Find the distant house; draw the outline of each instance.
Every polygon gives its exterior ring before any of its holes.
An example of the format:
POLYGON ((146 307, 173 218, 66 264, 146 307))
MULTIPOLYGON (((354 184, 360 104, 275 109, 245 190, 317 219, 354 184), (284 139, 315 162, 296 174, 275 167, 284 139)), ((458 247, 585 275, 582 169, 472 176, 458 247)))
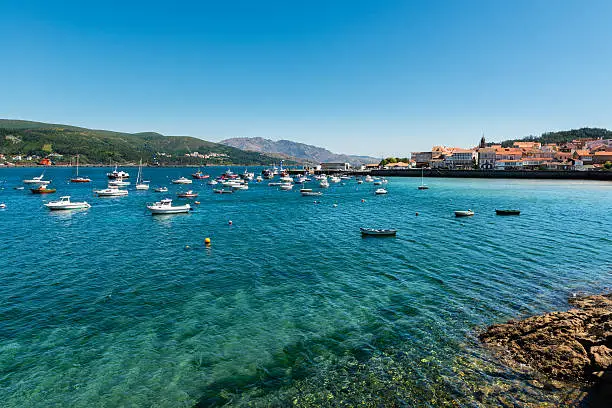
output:
POLYGON ((321 170, 324 171, 346 171, 350 170, 351 167, 349 163, 329 162, 325 163, 321 163, 321 170))
POLYGON ((395 163, 388 163, 385 167, 385 168, 392 169, 407 169, 411 167, 410 163, 402 162, 397 162, 395 163))
POLYGON ((364 170, 371 170, 378 169, 380 167, 378 163, 370 163, 363 166, 364 170))
POLYGON ((450 154, 446 155, 444 160, 447 168, 454 169, 467 169, 472 168, 473 164, 476 154, 474 150, 465 149, 457 148, 450 149, 450 154))
POLYGON ((433 157, 433 155, 432 151, 426 151, 422 152, 413 152, 411 153, 411 157, 416 163, 416 167, 420 168, 421 167, 428 167, 433 157))
POLYGON ((608 161, 612 162, 612 151, 598 151, 593 154, 593 164, 603 164, 607 162, 608 161))
POLYGON ((486 148, 480 148, 478 151, 478 164, 480 169, 485 170, 490 170, 495 169, 496 157, 496 149, 492 147, 488 147, 486 148))

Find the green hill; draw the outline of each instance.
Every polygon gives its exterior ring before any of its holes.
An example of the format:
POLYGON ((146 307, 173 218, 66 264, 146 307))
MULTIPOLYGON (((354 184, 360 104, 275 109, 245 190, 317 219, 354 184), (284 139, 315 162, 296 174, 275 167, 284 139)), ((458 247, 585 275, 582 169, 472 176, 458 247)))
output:
POLYGON ((541 142, 542 144, 551 143, 561 143, 570 142, 576 139, 608 139, 612 138, 612 131, 606 129, 596 128, 581 128, 579 129, 574 129, 566 131, 551 132, 547 132, 538 137, 534 136, 530 136, 520 139, 507 140, 502 142, 502 147, 511 147, 514 142, 526 141, 529 142, 541 142))
POLYGON ((67 125, 15 120, 0 119, 0 153, 7 155, 35 155, 43 157, 53 152, 65 156, 67 161, 69 157, 79 154, 81 163, 98 164, 107 164, 111 161, 115 163, 134 163, 141 159, 146 162, 163 165, 172 164, 250 164, 267 165, 277 160, 275 157, 257 152, 250 152, 188 136, 165 136, 154 132, 128 133, 89 129, 67 125), (216 156, 205 159, 193 157, 185 157, 186 153, 195 153, 216 156))

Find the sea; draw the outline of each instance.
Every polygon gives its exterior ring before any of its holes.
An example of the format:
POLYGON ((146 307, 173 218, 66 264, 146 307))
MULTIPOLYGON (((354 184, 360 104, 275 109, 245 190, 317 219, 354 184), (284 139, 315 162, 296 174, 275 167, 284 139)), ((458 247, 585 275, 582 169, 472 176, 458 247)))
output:
MULTIPOLYGON (((41 168, 0 168, 0 232, 0 406, 5 407, 42 407, 373 406, 477 406, 570 405, 576 402, 576 387, 548 381, 529 371, 509 369, 476 338, 489 325, 545 312, 568 309, 567 298, 576 294, 609 292, 612 285, 612 183, 595 181, 425 178, 430 190, 417 190, 421 178, 388 178, 387 195, 375 195, 372 183, 359 184, 353 179, 334 184, 319 197, 301 197, 298 187, 286 192, 262 183, 250 182, 248 190, 225 195, 214 194, 204 179, 187 186, 171 184, 171 180, 194 173, 195 168, 143 168, 144 177, 153 186, 148 192, 133 189, 137 168, 123 168, 132 175, 128 197, 98 199, 92 190, 106 187, 108 168, 80 167, 80 175, 92 177, 93 183, 69 184, 72 168, 46 168, 44 175, 58 192, 48 195, 33 195, 28 188, 17 190, 23 180, 41 174, 41 168), (152 217, 145 204, 167 197, 176 199, 176 192, 188 189, 199 193, 189 214, 152 217), (90 210, 50 212, 43 204, 65 195, 92 204, 90 210), (398 229, 396 237, 361 237, 360 227, 398 229), (495 209, 520 209, 520 216, 496 216, 495 209), (456 218, 454 210, 474 210, 474 217, 456 218), (155 186, 168 186, 168 193, 153 192, 155 186)), ((214 178, 228 169, 224 167, 203 168, 214 178)), ((305 185, 316 190, 318 182, 305 185)), ((248 168, 258 174, 263 168, 248 168)))

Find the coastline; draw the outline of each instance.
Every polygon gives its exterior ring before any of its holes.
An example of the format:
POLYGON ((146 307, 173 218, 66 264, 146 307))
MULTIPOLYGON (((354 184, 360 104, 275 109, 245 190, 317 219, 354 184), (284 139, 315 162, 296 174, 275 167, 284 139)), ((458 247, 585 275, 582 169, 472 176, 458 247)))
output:
MULTIPOLYGON (((511 179, 557 179, 580 180, 612 181, 612 171, 603 171, 599 170, 593 171, 559 170, 459 170, 437 169, 408 169, 406 170, 373 170, 369 173, 373 176, 388 177, 415 177, 438 178, 494 178, 498 179, 502 178, 511 179)), ((354 172, 353 174, 368 174, 366 173, 354 172)))
POLYGON ((603 407, 612 400, 612 293, 607 294, 576 297, 569 298, 568 302, 572 308, 562 312, 552 312, 523 319, 490 326, 478 336, 480 341, 492 351, 507 366, 520 370, 526 367, 551 379, 569 383, 578 384, 586 390, 580 401, 587 406, 603 407))

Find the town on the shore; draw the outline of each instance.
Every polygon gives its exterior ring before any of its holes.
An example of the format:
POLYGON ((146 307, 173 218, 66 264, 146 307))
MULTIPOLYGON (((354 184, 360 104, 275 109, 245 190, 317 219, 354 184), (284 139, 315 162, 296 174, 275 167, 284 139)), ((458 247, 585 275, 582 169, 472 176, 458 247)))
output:
MULTIPOLYGON (((612 169, 612 139, 576 139, 569 142, 543 144, 539 142, 523 141, 515 141, 511 147, 504 147, 500 144, 488 144, 483 135, 478 146, 470 148, 439 146, 434 146, 428 151, 411 152, 411 158, 387 158, 378 163, 363 165, 361 170, 374 170, 378 169, 393 170, 420 168, 455 170, 574 170, 578 171, 612 169)), ((350 165, 346 163, 321 163, 321 170, 350 170, 350 165)))
MULTIPOLYGON (((380 170, 405 170, 419 168, 446 170, 534 170, 583 171, 612 170, 612 139, 575 139, 570 142, 544 144, 534 141, 515 141, 509 148, 498 144, 487 143, 484 135, 477 146, 471 148, 451 147, 437 145, 426 151, 412 152, 409 158, 388 157, 377 163, 353 166, 349 163, 327 162, 303 166, 314 170, 325 171, 380 170)), ((63 155, 53 152, 43 157, 36 155, 16 155, 8 156, 0 153, 0 166, 56 165, 61 166, 74 165, 73 160, 67 161, 63 155)), ((227 158, 226 154, 214 153, 203 154, 196 152, 185 153, 185 158, 208 159, 212 158, 219 159, 227 158)), ((159 152, 155 156, 172 156, 166 153, 159 152)))

